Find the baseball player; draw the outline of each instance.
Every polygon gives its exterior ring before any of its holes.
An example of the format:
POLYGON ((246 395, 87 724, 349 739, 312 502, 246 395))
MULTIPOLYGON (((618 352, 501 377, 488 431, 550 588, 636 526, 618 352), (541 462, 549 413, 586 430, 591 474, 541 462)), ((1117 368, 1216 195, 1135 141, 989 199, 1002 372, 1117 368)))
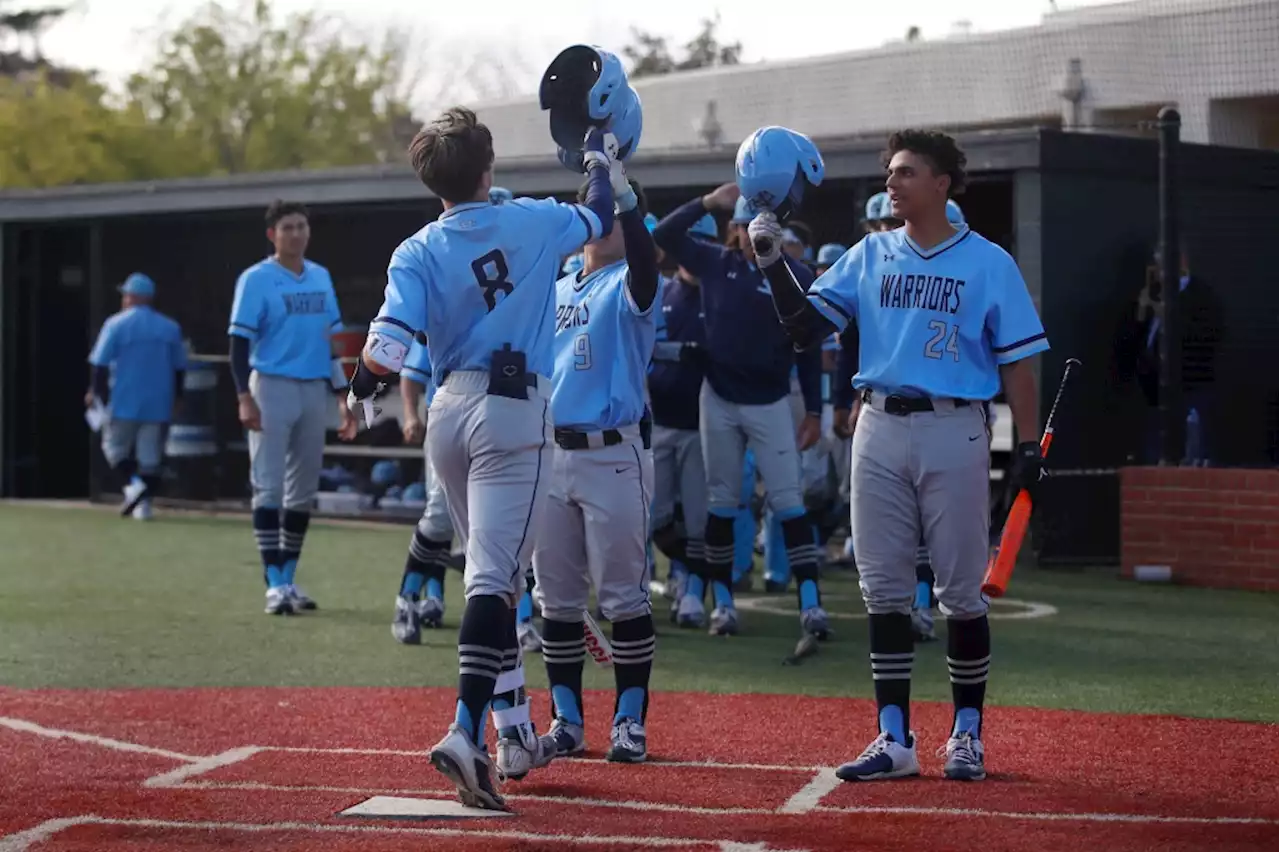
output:
MULTIPOLYGON (((738 617, 731 590, 735 538, 734 519, 737 515, 745 449, 752 448, 772 512, 781 520, 790 563, 797 580, 801 626, 806 634, 826 638, 829 624, 820 602, 816 549, 801 493, 799 452, 818 441, 821 415, 820 362, 816 352, 795 356, 775 314, 767 285, 758 267, 744 227, 751 217, 735 183, 729 183, 674 210, 653 231, 656 243, 699 279, 707 336, 706 378, 700 395, 700 427, 710 506, 705 534, 705 562, 715 601, 710 628, 712 635, 731 635, 738 631, 738 617), (730 246, 709 245, 687 234, 690 227, 710 211, 731 210, 730 246), (798 367, 806 411, 797 430, 789 398, 792 365, 798 367)), ((690 625, 702 622, 703 607, 700 599, 687 591, 680 604, 679 618, 690 625)), ((802 262, 786 259, 797 278, 807 284, 812 275, 802 262)))
MULTIPOLYGON (((706 478, 699 430, 699 394, 703 382, 706 335, 698 278, 682 266, 664 285, 656 332, 657 338, 648 383, 653 423, 654 496, 652 507, 653 545, 668 558, 671 570, 665 593, 672 601, 671 619, 676 621, 678 606, 690 581, 696 585, 692 592, 700 602, 704 597, 704 536, 707 513, 706 478), (679 522, 676 516, 677 504, 681 509, 679 522)), ((713 243, 719 241, 715 219, 707 213, 690 228, 690 236, 713 243)))
POLYGON ((547 506, 534 550, 533 564, 541 594, 545 661, 556 717, 547 737, 561 756, 584 751, 582 680, 586 648, 583 616, 593 584, 603 616, 612 624, 616 700, 607 761, 638 764, 647 758, 646 721, 650 679, 656 641, 648 591, 647 553, 654 472, 644 378, 655 344, 655 307, 660 295, 656 251, 642 218, 646 210, 640 186, 633 180, 617 189, 617 222, 610 235, 586 244, 583 270, 558 280, 552 408, 555 438, 547 506))
POLYGON ((186 365, 186 349, 178 323, 150 307, 155 295, 155 283, 144 274, 134 273, 119 288, 122 309, 105 321, 90 356, 91 382, 85 397, 86 407, 102 406, 109 414, 102 426, 102 451, 120 484, 124 498, 120 515, 146 521, 152 517, 151 498, 158 492, 165 432, 176 402, 182 395, 186 365))
POLYGON ((910 678, 914 657, 910 615, 914 589, 914 554, 922 532, 930 554, 941 612, 948 619, 947 660, 955 709, 953 731, 944 748, 946 778, 960 780, 985 779, 982 715, 991 650, 986 599, 980 590, 988 554, 989 454, 983 405, 1003 386, 1020 436, 1014 479, 1017 485, 1034 487, 1044 470, 1036 435, 1036 383, 1030 357, 1049 348, 1045 334, 1017 265, 1002 249, 963 226, 955 228, 946 220, 946 199, 964 189, 966 160, 951 136, 912 130, 892 134, 885 157, 892 214, 906 223, 902 229, 871 234, 858 243, 805 293, 779 258, 782 228, 771 214, 757 215, 749 231, 770 281, 780 317, 798 348, 810 347, 855 321, 859 328, 859 371, 852 381, 862 398, 852 446, 852 525, 863 597, 869 614, 871 659, 880 733, 862 754, 836 771, 841 779, 854 782, 919 774, 915 738, 909 724, 910 678))
POLYGON ((340 310, 328 270, 304 257, 310 237, 308 210, 301 203, 274 201, 266 211, 267 237, 276 250, 273 255, 245 270, 237 281, 228 330, 231 371, 238 396, 239 419, 248 431, 254 532, 264 569, 267 614, 289 614, 318 607, 294 582, 321 470, 330 400, 335 393, 339 395, 340 439, 353 439, 358 425, 344 404, 347 381, 332 333, 341 328, 340 310))
POLYGON ((436 391, 432 379, 429 348, 420 340, 415 339, 400 370, 400 390, 403 406, 402 430, 406 444, 422 444, 424 452, 424 478, 426 482, 426 504, 411 539, 400 588, 396 600, 392 631, 394 637, 403 644, 420 644, 422 627, 437 628, 441 626, 445 609, 443 594, 445 574, 450 562, 450 551, 454 534, 443 489, 439 480, 433 473, 425 441, 426 427, 418 413, 424 391, 428 407, 436 391))
POLYGON ((471 110, 456 106, 422 129, 410 144, 410 160, 420 180, 443 202, 444 213, 398 246, 390 261, 384 304, 372 324, 351 389, 352 402, 376 396, 383 378, 399 373, 419 330, 429 342, 431 374, 438 385, 429 414, 428 457, 445 493, 453 525, 465 550, 465 605, 459 635, 459 686, 454 723, 430 754, 432 764, 455 784, 463 804, 497 810, 507 809, 491 780, 492 762, 484 747, 485 719, 490 710, 498 732, 497 767, 505 777, 518 778, 555 757, 548 741, 538 739, 529 715, 514 609, 520 594, 518 585, 543 516, 551 464, 550 376, 554 367, 555 279, 563 257, 612 232, 614 201, 605 134, 593 128, 585 137, 583 159, 589 181, 585 205, 519 198, 493 206, 488 195, 493 179, 493 139, 471 110))

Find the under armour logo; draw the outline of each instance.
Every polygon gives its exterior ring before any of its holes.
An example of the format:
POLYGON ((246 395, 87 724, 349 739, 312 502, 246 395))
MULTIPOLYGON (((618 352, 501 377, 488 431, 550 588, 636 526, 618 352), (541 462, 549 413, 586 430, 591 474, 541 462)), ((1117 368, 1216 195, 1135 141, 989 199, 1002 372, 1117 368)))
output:
POLYGON ((885 254, 883 257, 884 262, 890 262, 894 260, 895 256, 891 254, 885 254))
POLYGON ((510 378, 514 377, 517 371, 515 366, 507 365, 502 368, 502 372, 505 377, 510 378))

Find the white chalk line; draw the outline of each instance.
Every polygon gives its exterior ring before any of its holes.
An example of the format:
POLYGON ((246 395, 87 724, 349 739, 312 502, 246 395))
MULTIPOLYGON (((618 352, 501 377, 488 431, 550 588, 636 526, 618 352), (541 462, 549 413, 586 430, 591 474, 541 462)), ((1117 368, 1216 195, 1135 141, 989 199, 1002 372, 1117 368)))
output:
POLYGON ((147 779, 143 783, 143 787, 158 788, 179 787, 192 778, 247 759, 263 750, 256 746, 243 746, 227 750, 219 754, 199 759, 170 771, 147 779))
POLYGON ((827 807, 815 807, 813 812, 853 814, 890 815, 955 816, 1040 821, 1069 821, 1111 823, 1142 823, 1216 825, 1278 825, 1280 821, 1266 818, 1226 817, 1195 817, 1117 813, 1041 812, 1009 812, 978 809, 898 806, 873 806, 827 807))
POLYGON ((473 839, 480 835, 491 839, 527 842, 551 842, 582 846, 619 846, 625 848, 709 847, 717 849, 734 848, 731 841, 697 838, 591 835, 578 835, 507 830, 414 827, 410 826, 325 824, 300 822, 254 823, 168 820, 144 818, 120 819, 86 815, 78 817, 50 820, 20 834, 0 839, 0 852, 21 852, 67 828, 90 825, 147 829, 171 829, 201 831, 228 831, 254 833, 285 832, 301 832, 356 835, 390 835, 473 839))
MULTIPOLYGON (((770 816, 780 812, 772 808, 726 807, 708 807, 645 801, 617 800, 553 795, 512 793, 513 786, 507 785, 500 790, 505 800, 513 802, 539 803, 583 807, 715 816, 731 815, 770 816)), ((264 791, 309 794, 319 792, 368 796, 379 795, 417 797, 435 799, 452 799, 455 794, 452 790, 430 789, 376 788, 329 785, 294 785, 247 781, 224 782, 214 781, 191 781, 175 785, 174 789, 222 791, 264 791)))
POLYGON ((814 778, 779 808, 778 813, 785 814, 801 814, 809 812, 819 807, 823 798, 834 790, 842 783, 837 776, 835 768, 825 768, 820 770, 815 774, 814 778))
POLYGON ((112 750, 156 756, 189 763, 199 762, 201 758, 168 750, 151 747, 95 735, 47 727, 25 720, 8 717, 0 717, 0 725, 16 731, 33 734, 50 739, 62 739, 94 745, 112 750))

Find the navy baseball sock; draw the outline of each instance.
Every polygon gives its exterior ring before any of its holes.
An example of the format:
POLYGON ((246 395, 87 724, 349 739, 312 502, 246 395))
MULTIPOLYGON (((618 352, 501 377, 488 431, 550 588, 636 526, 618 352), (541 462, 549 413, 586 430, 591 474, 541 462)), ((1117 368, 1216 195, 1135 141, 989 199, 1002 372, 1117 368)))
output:
POLYGON ((700 601, 704 600, 706 571, 705 554, 705 545, 703 539, 688 539, 685 544, 685 557, 683 563, 686 574, 685 595, 693 595, 700 601))
POLYGON ((953 733, 966 731, 975 737, 981 737, 981 723, 990 658, 990 634, 988 617, 984 615, 979 618, 970 620, 948 619, 947 662, 955 709, 953 733))
POLYGON ((543 641, 543 656, 552 696, 554 715, 574 724, 583 724, 582 682, 586 650, 583 621, 574 622, 550 620, 544 616, 542 633, 543 641))
POLYGON ((508 645, 507 632, 514 629, 510 608, 503 598, 493 595, 476 595, 467 601, 462 617, 459 635, 459 681, 455 723, 470 735, 477 745, 483 747, 485 731, 484 721, 494 695, 494 691, 508 645))
POLYGON ((799 608, 801 612, 822 605, 818 583, 818 550, 813 526, 807 514, 781 521, 783 537, 791 570, 796 579, 799 608))
POLYGON ((719 607, 734 607, 731 587, 734 559, 734 518, 709 514, 707 523, 704 548, 706 569, 705 575, 712 587, 714 606, 719 607))
POLYGON ((912 636, 910 615, 903 613, 870 614, 870 654, 875 696, 878 708, 879 729, 890 734, 895 741, 905 745, 910 734, 910 717, 909 712, 911 677, 914 660, 914 641, 912 636))
POLYGON ((122 491, 131 481, 137 472, 137 464, 135 460, 130 457, 121 461, 114 466, 113 470, 116 475, 118 484, 122 491))
POLYGON ((429 538, 416 528, 410 542, 399 595, 416 602, 424 592, 429 597, 442 598, 445 573, 449 564, 451 541, 436 541, 429 538))
POLYGON ((638 617, 614 623, 612 630, 612 643, 614 650, 614 665, 616 696, 614 724, 626 718, 644 722, 647 715, 650 675, 655 654, 656 637, 651 613, 638 617))
POLYGON ((142 474, 140 478, 144 484, 147 490, 147 498, 155 497, 159 492, 161 487, 162 479, 159 474, 142 474))
POLYGON ((652 532, 652 542, 654 547, 672 562, 683 562, 687 561, 686 539, 679 534, 675 522, 673 521, 652 532))
POLYGON ((285 509, 282 518, 281 547, 281 569, 284 583, 289 584, 293 583, 307 530, 309 526, 310 512, 291 509, 285 509))
POLYGON ((264 581, 268 588, 273 588, 283 584, 281 568, 280 543, 280 510, 276 507, 258 507, 253 509, 252 520, 254 533, 264 570, 264 581))

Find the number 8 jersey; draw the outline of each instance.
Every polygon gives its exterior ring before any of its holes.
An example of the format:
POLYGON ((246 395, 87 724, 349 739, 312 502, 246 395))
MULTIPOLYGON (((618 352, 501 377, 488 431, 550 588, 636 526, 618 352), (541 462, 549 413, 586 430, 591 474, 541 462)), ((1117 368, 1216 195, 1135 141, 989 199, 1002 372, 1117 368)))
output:
POLYGON ((853 387, 930 397, 990 400, 1000 391, 999 367, 1050 348, 1044 330, 1017 264, 1003 249, 961 225, 953 237, 925 252, 906 235, 905 229, 868 234, 816 281, 807 293, 811 303, 841 331, 852 321, 859 331, 859 371, 852 379, 853 387))
POLYGON ((583 205, 522 198, 498 205, 480 201, 456 205, 403 242, 393 254, 389 267, 384 303, 369 329, 410 347, 415 331, 424 330, 429 340, 432 374, 441 378, 455 370, 489 370, 492 352, 506 345, 525 354, 529 371, 550 379, 554 365, 555 284, 564 257, 578 251, 586 242, 599 238, 603 230, 597 216, 583 205))

